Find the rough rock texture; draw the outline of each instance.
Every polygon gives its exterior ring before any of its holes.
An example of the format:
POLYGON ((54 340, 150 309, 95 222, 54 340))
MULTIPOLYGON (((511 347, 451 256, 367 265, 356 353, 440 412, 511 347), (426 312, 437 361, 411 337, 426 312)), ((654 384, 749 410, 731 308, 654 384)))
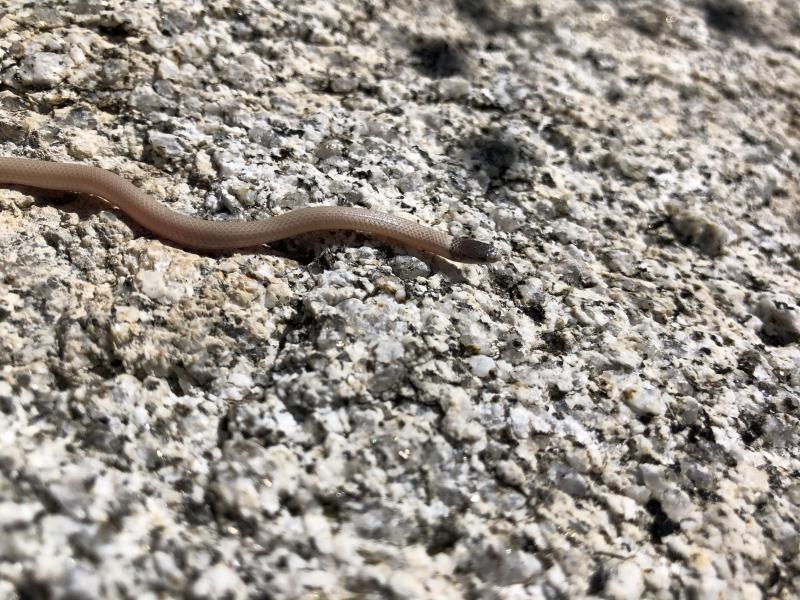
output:
POLYGON ((251 0, 0 2, 0 154, 79 162, 113 169, 181 211, 213 218, 258 218, 306 204, 347 204, 398 212, 447 231, 494 241, 505 259, 493 266, 459 266, 352 233, 309 235, 256 252, 201 256, 163 243, 99 200, 9 187, 0 190, 0 598, 575 598, 789 598, 800 589, 800 347, 800 9, 794 0, 620 1, 505 0, 256 2, 251 0))

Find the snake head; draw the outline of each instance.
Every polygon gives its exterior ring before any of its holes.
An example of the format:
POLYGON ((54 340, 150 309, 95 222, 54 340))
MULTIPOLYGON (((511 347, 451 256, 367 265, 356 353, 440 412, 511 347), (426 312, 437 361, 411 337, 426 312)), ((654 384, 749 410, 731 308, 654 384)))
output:
POLYGON ((499 255, 496 249, 490 244, 473 239, 464 237, 457 237, 453 239, 450 248, 450 258, 455 261, 469 263, 493 263, 499 260, 499 255))

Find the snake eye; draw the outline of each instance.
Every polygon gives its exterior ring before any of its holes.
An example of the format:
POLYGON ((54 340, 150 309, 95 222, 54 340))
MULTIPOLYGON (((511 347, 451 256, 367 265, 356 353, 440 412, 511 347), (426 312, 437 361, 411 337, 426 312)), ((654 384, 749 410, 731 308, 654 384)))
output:
POLYGON ((499 260, 499 255, 496 249, 490 244, 469 238, 463 237, 458 237, 453 239, 450 249, 451 258, 456 261, 472 263, 492 263, 499 260))

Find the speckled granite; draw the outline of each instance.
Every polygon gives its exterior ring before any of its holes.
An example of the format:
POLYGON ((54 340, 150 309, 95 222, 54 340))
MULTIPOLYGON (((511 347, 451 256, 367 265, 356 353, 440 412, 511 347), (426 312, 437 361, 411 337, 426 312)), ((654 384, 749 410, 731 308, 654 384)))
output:
POLYGON ((201 256, 161 242, 99 200, 6 187, 0 190, 0 598, 617 598, 791 598, 800 589, 800 462, 798 423, 800 411, 800 9, 794 0, 572 2, 511 0, 252 2, 108 1, 0 2, 0 154, 80 162, 112 169, 182 211, 214 218, 257 218, 312 203, 356 205, 403 213, 441 229, 495 241, 505 259, 493 266, 459 266, 352 233, 309 235, 256 252, 201 256))

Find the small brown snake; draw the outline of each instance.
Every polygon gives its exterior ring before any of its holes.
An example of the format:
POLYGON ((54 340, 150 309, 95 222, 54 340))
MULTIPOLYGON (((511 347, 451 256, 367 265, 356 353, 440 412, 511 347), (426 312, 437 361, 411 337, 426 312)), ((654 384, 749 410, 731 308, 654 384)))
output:
POLYGON ((315 231, 336 230, 355 230, 388 238, 408 247, 439 255, 458 262, 488 263, 497 261, 499 257, 492 245, 469 238, 452 236, 401 217, 357 207, 324 206, 300 208, 262 220, 246 221, 212 221, 179 213, 157 201, 131 183, 110 171, 90 166, 16 158, 0 158, 0 183, 87 194, 101 197, 120 209, 141 225, 159 236, 186 247, 199 250, 218 250, 247 248, 315 231))

